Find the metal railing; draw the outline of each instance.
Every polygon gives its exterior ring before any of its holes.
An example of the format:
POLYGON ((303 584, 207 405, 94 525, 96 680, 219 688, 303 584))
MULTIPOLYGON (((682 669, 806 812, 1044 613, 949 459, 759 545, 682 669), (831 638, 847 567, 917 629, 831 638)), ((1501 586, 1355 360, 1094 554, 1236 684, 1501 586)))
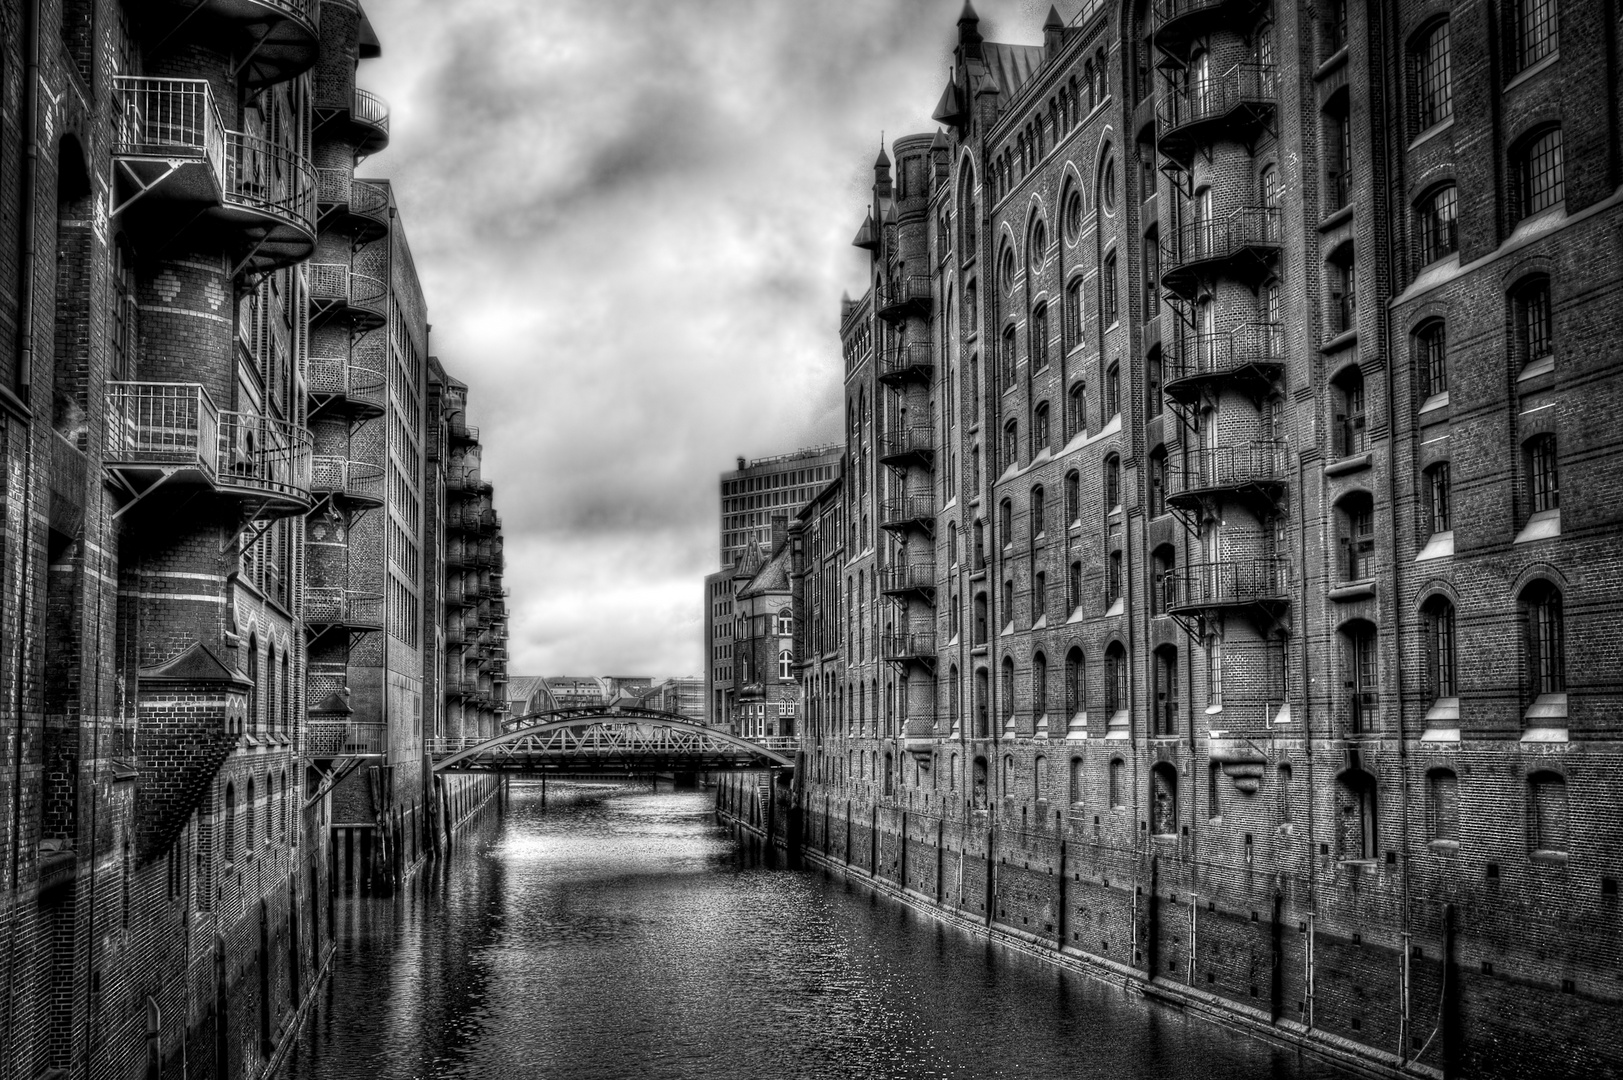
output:
POLYGON ((1277 70, 1274 65, 1243 61, 1223 73, 1194 82, 1184 88, 1162 94, 1157 109, 1158 128, 1164 133, 1181 126, 1224 116, 1242 105, 1253 103, 1274 102, 1277 91, 1277 70))
POLYGON ((388 290, 386 282, 372 276, 352 271, 348 265, 340 263, 311 263, 305 264, 311 298, 318 301, 339 302, 387 317, 388 290))
POLYGON ((933 519, 935 515, 935 501, 933 495, 909 495, 881 503, 879 517, 881 526, 895 525, 916 521, 933 519))
POLYGON ((386 404, 386 388, 383 374, 341 358, 312 358, 306 362, 308 392, 313 395, 332 395, 381 408, 386 404))
POLYGON ((387 746, 387 725, 382 723, 350 721, 307 720, 304 726, 304 753, 306 757, 317 758, 383 754, 387 746))
POLYGON ((934 368, 933 346, 927 342, 904 342, 888 348, 882 355, 881 364, 881 374, 889 376, 905 375, 921 369, 927 371, 934 368))
POLYGON ((1153 9, 1157 26, 1187 15, 1205 11, 1218 11, 1227 6, 1233 0, 1155 0, 1153 9))
POLYGON ((226 133, 209 83, 205 80, 115 76, 114 83, 115 156, 194 157, 210 161, 224 187, 224 163, 226 159, 226 133))
POLYGON ((922 589, 935 589, 937 580, 934 562, 883 567, 879 569, 880 579, 881 592, 895 592, 922 589))
POLYGON ((144 463, 195 466, 212 478, 216 476, 220 441, 220 413, 201 384, 113 382, 108 384, 107 441, 106 457, 110 464, 144 463))
POLYGON ((309 670, 306 676, 307 701, 312 707, 331 694, 342 692, 347 685, 347 672, 343 670, 309 670))
POLYGON ((919 453, 934 453, 934 434, 928 426, 918 426, 883 432, 881 447, 883 455, 889 457, 897 457, 919 453))
POLYGON ((1246 444, 1203 448, 1192 454, 1178 467, 1168 469, 1168 495, 1209 489, 1230 488, 1262 483, 1273 483, 1282 480, 1286 446, 1283 441, 1265 440, 1246 444))
POLYGON ((350 115, 355 121, 373 127, 387 135, 389 129, 389 108, 382 98, 369 91, 356 86, 350 115))
POLYGON ((227 149, 224 192, 226 202, 287 218, 312 231, 315 227, 317 184, 315 172, 308 160, 295 150, 246 133, 226 131, 227 149))
POLYGON ((471 443, 479 442, 480 432, 478 427, 466 425, 464 413, 452 414, 446 425, 448 433, 453 439, 471 443))
POLYGON ((932 283, 929 275, 909 275, 890 281, 884 282, 880 288, 878 308, 882 314, 911 304, 926 304, 932 299, 932 283))
POLYGON ((1224 219, 1187 222, 1169 234, 1169 242, 1163 247, 1163 257, 1169 269, 1196 262, 1231 258, 1241 252, 1260 247, 1275 247, 1281 244, 1281 223, 1280 208, 1271 206, 1240 206, 1224 219))
POLYGON ((370 462, 348 460, 339 456, 317 455, 311 458, 311 490, 315 492, 341 494, 360 500, 384 501, 384 471, 382 467, 370 462))
POLYGON ((1249 557, 1191 564, 1176 568, 1167 575, 1174 582, 1168 605, 1174 609, 1242 605, 1286 599, 1289 580, 1288 565, 1284 559, 1276 557, 1249 557))
POLYGON ((933 660, 936 654, 936 640, 934 632, 914 632, 883 634, 881 642, 881 655, 887 660, 926 659, 933 660))
POLYGON ((305 622, 314 624, 365 627, 381 627, 383 619, 383 596, 376 594, 366 594, 339 587, 307 586, 305 590, 305 622))
POLYGON ((1171 339, 1170 359, 1167 382, 1183 379, 1228 374, 1255 364, 1279 364, 1283 362, 1283 327, 1276 323, 1252 323, 1239 326, 1230 331, 1217 333, 1185 333, 1171 339))
POLYGON ((312 439, 309 432, 289 422, 254 414, 223 410, 219 414, 219 457, 218 476, 221 483, 236 487, 246 487, 296 496, 306 496, 310 488, 312 439))

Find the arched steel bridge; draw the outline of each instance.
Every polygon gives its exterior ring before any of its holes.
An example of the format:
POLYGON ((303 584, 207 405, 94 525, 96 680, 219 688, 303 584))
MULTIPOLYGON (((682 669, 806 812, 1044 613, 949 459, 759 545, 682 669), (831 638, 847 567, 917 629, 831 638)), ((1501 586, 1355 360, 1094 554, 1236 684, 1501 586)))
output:
POLYGON ((793 768, 797 740, 792 737, 749 739, 735 736, 677 714, 642 708, 609 705, 575 707, 535 713, 505 721, 502 734, 484 739, 428 739, 427 746, 435 772, 501 772, 639 775, 770 768, 793 768))

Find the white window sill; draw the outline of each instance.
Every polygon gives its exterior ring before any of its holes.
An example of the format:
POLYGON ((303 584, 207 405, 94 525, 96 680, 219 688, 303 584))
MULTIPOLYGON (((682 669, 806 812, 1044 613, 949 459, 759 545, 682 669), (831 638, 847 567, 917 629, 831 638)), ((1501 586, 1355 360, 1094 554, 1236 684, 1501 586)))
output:
POLYGON ((1450 401, 1449 391, 1445 390, 1427 398, 1419 410, 1419 417, 1422 424, 1432 422, 1441 418, 1434 415, 1429 415, 1448 408, 1450 401))
POLYGON ((1449 116, 1433 124, 1416 135, 1409 145, 1411 151, 1453 126, 1454 119, 1451 113, 1449 116))
POLYGON ((1116 616, 1124 613, 1124 598, 1118 597, 1107 610, 1105 616, 1116 616))
POLYGON ((1559 726, 1564 728, 1568 713, 1568 697, 1565 692, 1541 694, 1537 697, 1525 712, 1524 719, 1528 721, 1530 727, 1549 726, 1548 721, 1561 721, 1559 726))
POLYGON ((1071 740, 1085 740, 1088 736, 1088 716, 1085 710, 1073 715, 1068 723, 1066 737, 1071 740))
POLYGON ((1552 510, 1537 512, 1530 517, 1527 523, 1514 540, 1514 544, 1528 543, 1561 536, 1561 513, 1559 509, 1552 510))
POLYGON ((1555 371, 1555 360, 1552 353, 1529 362, 1518 375, 1518 382, 1528 381, 1537 377, 1555 371))
POLYGON ((1130 736, 1130 716, 1128 711, 1124 709, 1116 712, 1109 719, 1107 726, 1106 738, 1112 740, 1127 740, 1130 736))
POLYGON ((1417 555, 1414 561, 1421 562, 1447 557, 1451 557, 1454 553, 1454 534, 1452 530, 1432 534, 1427 543, 1417 555))
POLYGON ((1030 628, 1033 631, 1047 627, 1047 622, 1046 615, 1043 615, 1033 622, 1030 628))

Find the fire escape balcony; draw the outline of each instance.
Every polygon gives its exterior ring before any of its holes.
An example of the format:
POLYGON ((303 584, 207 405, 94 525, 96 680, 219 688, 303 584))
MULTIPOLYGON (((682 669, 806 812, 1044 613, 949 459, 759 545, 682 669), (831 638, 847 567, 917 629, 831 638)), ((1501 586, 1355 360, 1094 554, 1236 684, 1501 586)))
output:
POLYGON ((1254 286, 1266 276, 1281 247, 1281 215, 1278 206, 1241 206, 1224 219, 1188 222, 1171 232, 1163 249, 1162 284, 1179 298, 1194 299, 1202 281, 1223 277, 1232 277, 1254 286))
POLYGON ((375 330, 387 322, 389 296, 387 284, 378 278, 352 271, 348 265, 339 263, 310 263, 306 265, 311 305, 311 320, 313 324, 334 320, 342 321, 357 331, 375 330))
POLYGON ((1165 387, 1166 397, 1179 406, 1192 406, 1216 389, 1232 387, 1260 401, 1280 375, 1284 365, 1283 331, 1278 323, 1250 323, 1219 333, 1182 332, 1169 341, 1165 387))
POLYGON ((445 645, 452 647, 462 647, 470 644, 471 636, 464 626, 459 615, 458 617, 448 620, 443 630, 445 645))
MULTIPOLYGON (((454 503, 448 505, 445 516, 447 532, 473 534, 479 530, 479 510, 477 504, 454 503)), ((468 542, 470 536, 463 541, 468 542)))
POLYGON ((276 517, 305 512, 310 506, 310 432, 275 418, 217 409, 207 391, 199 384, 109 382, 105 464, 137 500, 166 482, 184 488, 205 488, 220 497, 236 501, 257 517, 276 517))
POLYGON ((375 594, 367 594, 344 588, 306 585, 304 597, 306 626, 316 635, 329 631, 364 632, 380 632, 383 628, 383 596, 375 594))
POLYGON ((319 0, 203 0, 197 4, 175 5, 175 10, 184 18, 190 18, 193 11, 199 11, 219 25, 234 28, 241 36, 235 55, 242 57, 236 74, 246 85, 255 89, 289 80, 311 69, 319 58, 319 0))
POLYGON ((1168 576, 1171 582, 1166 599, 1169 614, 1186 619, 1207 619, 1231 612, 1248 617, 1263 631, 1277 627, 1289 605, 1288 590, 1290 582, 1288 563, 1281 557, 1251 556, 1231 558, 1215 562, 1195 563, 1175 568, 1168 576))
POLYGON ((905 718, 904 731, 904 750, 922 759, 929 759, 934 752, 935 728, 935 719, 933 715, 917 716, 911 715, 905 718))
POLYGON ((916 597, 928 604, 934 605, 937 585, 936 567, 933 562, 890 566, 880 568, 880 591, 887 595, 899 597, 916 597))
POLYGON ((457 578, 453 578, 447 581, 444 596, 444 601, 447 607, 463 607, 477 603, 477 590, 468 588, 465 583, 457 578))
POLYGON ((389 230, 389 199, 385 188, 377 182, 353 178, 351 170, 343 168, 323 168, 317 170, 319 218, 322 227, 335 226, 346 230, 358 246, 381 239, 389 230))
POLYGON ((881 655, 884 660, 902 665, 914 663, 933 671, 936 665, 936 639, 933 632, 889 633, 881 636, 881 655))
POLYGON ((482 533, 495 533, 501 529, 500 516, 494 509, 485 509, 480 512, 478 529, 482 533))
POLYGON ((367 156, 382 150, 388 145, 390 134, 390 115, 388 106, 378 95, 356 86, 349 115, 351 123, 360 137, 356 153, 367 156))
POLYGON ((878 375, 879 382, 894 387, 902 387, 911 383, 929 385, 933 376, 935 362, 932 344, 928 342, 902 342, 891 347, 882 354, 878 375))
POLYGON ((881 528, 900 533, 916 530, 926 535, 933 535, 935 523, 935 501, 932 494, 914 494, 882 502, 879 508, 878 523, 881 528))
POLYGON ((927 469, 932 467, 935 452, 933 431, 927 425, 897 429, 884 432, 880 441, 880 460, 882 464, 899 470, 915 465, 927 469))
POLYGON ((1179 67, 1187 61, 1191 46, 1215 28, 1242 26, 1259 5, 1257 0, 1155 0, 1153 7, 1155 22, 1154 45, 1179 67))
POLYGON ((1163 90, 1157 109, 1158 146, 1163 157, 1186 167, 1199 149, 1221 139, 1249 142, 1265 125, 1274 110, 1277 93, 1277 69, 1271 64, 1241 62, 1227 71, 1176 89, 1163 90))
POLYGON ((470 445, 477 444, 480 440, 480 432, 478 427, 466 425, 464 414, 459 412, 449 417, 446 424, 448 439, 452 445, 470 445))
POLYGON ((326 759, 363 756, 379 756, 386 752, 387 744, 387 724, 347 720, 307 719, 303 725, 304 757, 311 759, 326 759))
POLYGON ((1187 457, 1182 466, 1169 469, 1166 502, 1170 508, 1202 518, 1221 502, 1234 501, 1249 505, 1253 512, 1264 514, 1274 511, 1285 488, 1285 444, 1281 441, 1267 440, 1241 445, 1218 446, 1198 449, 1187 457))
POLYGON ((347 502, 357 508, 374 508, 384 505, 384 469, 380 466, 369 462, 349 460, 339 456, 317 455, 312 458, 311 491, 318 496, 330 496, 336 501, 347 502))
POLYGON ((353 420, 363 420, 381 416, 385 411, 387 391, 383 374, 344 358, 312 358, 307 361, 306 369, 312 416, 326 409, 341 410, 353 420))
POLYGON ((877 298, 876 315, 889 322, 900 322, 910 315, 928 316, 932 302, 932 283, 929 275, 910 275, 884 283, 881 287, 877 298))
POLYGON ((224 203, 217 215, 229 228, 236 243, 248 245, 240 266, 258 272, 286 267, 307 259, 315 248, 317 213, 317 182, 314 168, 301 152, 251 134, 226 131, 224 203))

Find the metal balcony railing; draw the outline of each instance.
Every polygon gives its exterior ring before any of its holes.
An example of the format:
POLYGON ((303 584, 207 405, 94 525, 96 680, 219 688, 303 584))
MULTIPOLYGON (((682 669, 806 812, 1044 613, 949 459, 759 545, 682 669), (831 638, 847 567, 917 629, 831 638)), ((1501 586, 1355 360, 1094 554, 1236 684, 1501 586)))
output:
POLYGON ((356 87, 350 116, 357 122, 376 129, 387 136, 389 129, 390 114, 387 104, 377 95, 361 88, 356 87))
POLYGON ((384 471, 382 467, 370 462, 348 460, 339 456, 317 455, 312 458, 311 490, 315 493, 341 495, 357 501, 380 504, 384 501, 384 471))
POLYGON ((306 623, 323 626, 338 626, 356 629, 381 629, 383 624, 383 599, 382 595, 361 593, 343 588, 306 585, 304 594, 306 623))
POLYGON ((880 506, 879 523, 882 528, 892 528, 903 527, 922 522, 933 522, 935 515, 935 500, 932 494, 908 495, 896 499, 884 501, 880 506))
POLYGON ((935 633, 931 632, 914 632, 912 633, 894 633, 882 635, 881 644, 881 654, 884 659, 892 661, 913 660, 925 660, 933 662, 936 655, 935 633))
POLYGON ((479 525, 480 530, 486 532, 494 532, 501 528, 500 515, 493 509, 485 509, 480 512, 479 525))
POLYGON ((898 593, 920 591, 934 592, 937 582, 936 567, 933 563, 912 563, 904 565, 883 567, 879 570, 881 591, 887 593, 898 593))
POLYGON ((121 157, 194 158, 207 160, 216 172, 220 187, 224 188, 224 163, 226 159, 226 133, 209 83, 205 80, 114 76, 114 154, 121 157))
POLYGON ((876 309, 881 318, 896 319, 912 311, 927 312, 932 298, 932 284, 929 275, 910 275, 882 283, 879 290, 876 309))
POLYGON ((1194 81, 1182 89, 1162 93, 1157 108, 1157 122, 1163 144, 1167 142, 1167 136, 1193 124, 1220 120, 1251 107, 1273 104, 1277 91, 1277 69, 1272 65, 1243 61, 1221 74, 1194 81))
POLYGON ((1213 562, 1196 563, 1176 568, 1168 574, 1173 583, 1169 606, 1171 611, 1284 602, 1289 582, 1288 564, 1279 557, 1249 557, 1213 562))
POLYGON ((934 452, 934 433, 928 426, 915 426, 884 432, 880 441, 882 458, 896 460, 916 456, 931 457, 934 452))
POLYGON ((372 276, 352 271, 348 265, 339 263, 312 263, 306 264, 311 300, 319 304, 341 307, 372 318, 386 320, 388 311, 388 288, 385 282, 372 276))
POLYGON ((307 720, 304 726, 304 755, 308 758, 325 758, 383 754, 387 748, 387 725, 381 723, 352 721, 307 720))
POLYGON ((1285 459, 1284 441, 1264 440, 1246 444, 1203 448, 1188 457, 1180 466, 1169 469, 1167 493, 1169 497, 1188 493, 1277 483, 1283 480, 1283 466, 1285 459))
POLYGON ((212 480, 216 477, 220 440, 220 415, 206 390, 200 384, 114 382, 108 384, 107 440, 106 459, 109 465, 142 464, 194 466, 212 480))
POLYGON ((339 398, 371 410, 381 411, 386 403, 386 387, 383 374, 342 358, 311 358, 306 367, 309 394, 313 396, 339 398))
POLYGON ((293 497, 306 498, 310 489, 312 440, 309 432, 286 421, 254 414, 222 410, 219 415, 219 478, 222 485, 253 489, 293 497))
POLYGON ((925 342, 904 342, 892 346, 884 351, 881 358, 879 376, 883 380, 895 383, 915 379, 928 380, 935 364, 932 344, 925 342))
POLYGON ((446 424, 447 431, 451 441, 471 444, 480 442, 480 432, 478 427, 467 425, 465 421, 465 415, 459 412, 449 417, 446 424))
POLYGON ((1180 293, 1188 291, 1187 268, 1200 264, 1226 262, 1245 256, 1255 256, 1279 247, 1281 243, 1281 210, 1275 206, 1240 206, 1226 217, 1207 221, 1192 221, 1171 232, 1163 249, 1164 271, 1162 277, 1166 287, 1180 293))
POLYGON ((1207 379, 1245 372, 1259 366, 1276 367, 1284 361, 1283 327, 1276 323, 1250 323, 1219 333, 1183 333, 1170 341, 1166 387, 1168 394, 1177 397, 1180 389, 1178 385, 1181 381, 1207 379))
POLYGON ((230 131, 225 133, 227 154, 224 181, 224 196, 226 203, 282 218, 302 229, 314 232, 315 227, 317 182, 314 170, 304 155, 292 149, 246 133, 230 131))

